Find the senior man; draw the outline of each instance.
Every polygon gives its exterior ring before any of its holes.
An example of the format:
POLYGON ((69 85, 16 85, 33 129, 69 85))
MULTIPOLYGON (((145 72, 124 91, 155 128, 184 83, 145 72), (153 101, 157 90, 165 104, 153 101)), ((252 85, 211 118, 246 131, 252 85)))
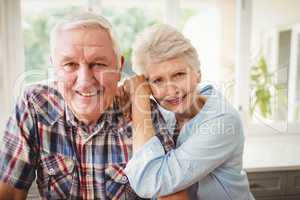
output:
MULTIPOLYGON (((0 150, 0 199, 25 199, 29 189, 35 177, 40 194, 43 199, 138 199, 140 198, 133 192, 123 171, 132 153, 132 130, 130 121, 124 115, 120 102, 116 96, 120 75, 124 60, 120 53, 116 39, 109 22, 103 17, 89 13, 69 17, 54 27, 50 37, 51 55, 51 62, 55 69, 55 80, 46 84, 35 84, 26 89, 15 105, 14 110, 7 124, 0 150)), ((160 138, 164 145, 166 151, 170 150, 174 145, 172 140, 166 132, 158 129, 163 129, 163 122, 160 114, 156 112, 153 116, 154 123, 160 138)))

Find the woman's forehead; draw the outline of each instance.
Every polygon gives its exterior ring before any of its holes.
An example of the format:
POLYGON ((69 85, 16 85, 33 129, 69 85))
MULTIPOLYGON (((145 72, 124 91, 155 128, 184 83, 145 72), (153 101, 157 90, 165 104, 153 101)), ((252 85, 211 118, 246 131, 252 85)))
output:
POLYGON ((169 60, 158 63, 152 63, 148 64, 145 68, 145 75, 149 77, 159 76, 168 75, 174 72, 192 70, 192 69, 188 63, 182 58, 172 58, 174 59, 169 59, 169 60))

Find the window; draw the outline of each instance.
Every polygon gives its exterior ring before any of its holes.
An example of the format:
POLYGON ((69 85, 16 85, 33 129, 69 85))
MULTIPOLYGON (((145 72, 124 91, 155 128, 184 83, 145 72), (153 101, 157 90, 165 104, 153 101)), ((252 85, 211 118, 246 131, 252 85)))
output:
MULTIPOLYGON (((300 79, 299 48, 300 32, 299 27, 300 15, 297 10, 300 2, 296 0, 279 1, 265 0, 231 0, 227 1, 169 0, 155 0, 151 1, 143 0, 60 0, 47 1, 29 0, 10 0, 10 4, 15 4, 14 10, 4 11, 11 6, 1 4, 1 18, 4 14, 6 20, 18 18, 9 16, 22 10, 22 21, 15 20, 9 29, 2 23, 0 27, 7 35, 12 35, 12 29, 17 34, 16 27, 22 27, 23 35, 9 38, 0 37, 1 47, 0 51, 11 52, 6 47, 12 45, 18 50, 16 58, 10 57, 10 61, 18 62, 20 64, 7 63, 1 59, 1 65, 8 65, 3 71, 8 75, 3 82, 0 86, 1 92, 6 98, 11 90, 10 85, 34 82, 48 77, 49 57, 48 34, 54 23, 66 13, 77 10, 89 10, 101 13, 111 21, 116 30, 126 62, 124 77, 129 76, 133 73, 130 68, 131 46, 136 35, 146 27, 159 22, 169 23, 180 29, 192 42, 199 54, 201 63, 202 77, 203 81, 212 83, 225 94, 228 99, 241 113, 245 122, 252 128, 246 130, 255 130, 259 127, 270 127, 267 131, 280 132, 292 132, 299 129, 300 113, 299 93, 300 79), (16 75, 19 71, 23 71, 23 51, 25 55, 24 67, 27 72, 20 77, 16 75)), ((13 100, 3 100, 6 105, 13 100)))
POLYGON ((234 64, 234 29, 234 15, 228 15, 225 13, 232 13, 234 7, 233 0, 225 4, 220 4, 216 2, 191 0, 184 1, 176 0, 156 0, 152 1, 142 0, 137 1, 129 0, 120 1, 116 0, 111 1, 107 0, 57 0, 49 1, 27 0, 22 1, 17 0, 21 6, 23 38, 24 42, 19 44, 24 46, 25 62, 24 66, 25 72, 18 80, 19 91, 26 84, 45 79, 49 76, 48 71, 50 66, 49 59, 49 31, 57 20, 70 11, 84 10, 88 10, 101 13, 111 21, 116 30, 120 43, 122 52, 125 57, 126 63, 124 77, 132 75, 133 73, 130 68, 131 46, 137 33, 141 31, 145 28, 156 23, 162 22, 171 24, 183 31, 196 47, 199 52, 202 65, 202 72, 204 81, 208 81, 216 85, 220 89, 227 92, 229 97, 233 100, 234 64))
POLYGON ((128 0, 120 1, 115 1, 103 0, 101 3, 102 13, 112 24, 115 29, 119 42, 122 53, 125 58, 125 66, 123 72, 123 78, 125 78, 133 75, 134 73, 131 68, 131 54, 132 50, 131 47, 136 35, 147 27, 148 27, 157 23, 162 22, 162 17, 161 0, 151 1, 142 0, 138 1, 132 1, 128 0))
POLYGON ((219 1, 193 1, 180 1, 181 9, 181 23, 183 28, 183 32, 191 41, 196 48, 198 52, 201 64, 202 82, 208 82, 214 85, 225 94, 228 100, 234 104, 235 66, 235 24, 236 20, 235 11, 235 0, 225 1, 227 2, 219 1))
POLYGON ((125 77, 133 74, 130 68, 131 46, 136 34, 145 28, 160 21, 161 17, 161 8, 160 10, 161 1, 155 1, 151 2, 143 0, 144 1, 86 1, 80 0, 74 1, 67 0, 61 1, 46 1, 26 0, 22 2, 22 9, 23 23, 25 54, 26 82, 35 82, 47 78, 47 68, 49 68, 49 32, 54 24, 67 13, 74 11, 86 10, 88 9, 95 12, 101 12, 112 23, 116 30, 117 35, 120 41, 121 49, 126 61, 126 64, 124 72, 125 77))
POLYGON ((50 67, 49 58, 49 33, 54 24, 67 13, 73 11, 77 11, 86 9, 85 1, 73 0, 63 0, 45 1, 29 0, 25 0, 21 2, 22 7, 22 25, 24 42, 25 56, 25 67, 24 82, 30 83, 42 80, 47 78, 48 74, 48 70, 46 69, 50 67))
POLYGON ((294 0, 272 2, 268 0, 263 1, 253 0, 252 9, 252 41, 251 45, 252 49, 252 58, 250 83, 250 100, 251 116, 247 123, 257 127, 262 127, 259 132, 264 131, 278 133, 299 133, 300 124, 299 115, 299 84, 300 74, 299 61, 300 57, 299 50, 299 34, 300 14, 296 12, 295 7, 300 6, 299 1, 292 1, 294 0))

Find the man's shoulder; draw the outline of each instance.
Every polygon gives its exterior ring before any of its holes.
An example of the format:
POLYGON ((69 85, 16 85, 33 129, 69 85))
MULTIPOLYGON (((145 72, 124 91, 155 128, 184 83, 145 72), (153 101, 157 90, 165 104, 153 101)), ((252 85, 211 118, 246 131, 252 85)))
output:
POLYGON ((37 83, 31 84, 26 86, 23 91, 23 98, 25 97, 27 100, 32 101, 32 100, 35 101, 39 100, 46 99, 49 101, 58 100, 62 101, 63 99, 62 95, 59 93, 55 84, 56 83, 48 82, 39 82, 37 83))
POLYGON ((41 118, 48 119, 46 121, 51 124, 63 115, 65 105, 64 104, 64 100, 62 96, 58 91, 56 88, 55 84, 51 82, 40 82, 42 83, 37 83, 29 85, 24 89, 22 101, 31 106, 31 107, 38 116, 44 116, 41 118))

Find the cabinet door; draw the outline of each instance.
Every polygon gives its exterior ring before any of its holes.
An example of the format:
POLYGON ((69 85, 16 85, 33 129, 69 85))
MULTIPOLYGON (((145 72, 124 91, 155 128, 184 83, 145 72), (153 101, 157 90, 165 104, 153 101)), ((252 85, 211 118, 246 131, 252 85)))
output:
MULTIPOLYGON (((287 194, 291 195, 296 194, 300 194, 300 171, 296 171, 292 172, 288 172, 287 189, 287 194)), ((298 199, 300 200, 300 198, 298 199)))
POLYGON ((257 173, 249 173, 248 176, 250 184, 250 189, 254 196, 257 197, 264 197, 277 196, 285 195, 285 189, 287 182, 287 173, 285 172, 261 172, 257 173))
POLYGON ((300 200, 300 195, 296 196, 286 196, 284 200, 300 200))
POLYGON ((277 197, 273 196, 271 197, 261 197, 255 199, 257 200, 288 200, 284 197, 277 197))

